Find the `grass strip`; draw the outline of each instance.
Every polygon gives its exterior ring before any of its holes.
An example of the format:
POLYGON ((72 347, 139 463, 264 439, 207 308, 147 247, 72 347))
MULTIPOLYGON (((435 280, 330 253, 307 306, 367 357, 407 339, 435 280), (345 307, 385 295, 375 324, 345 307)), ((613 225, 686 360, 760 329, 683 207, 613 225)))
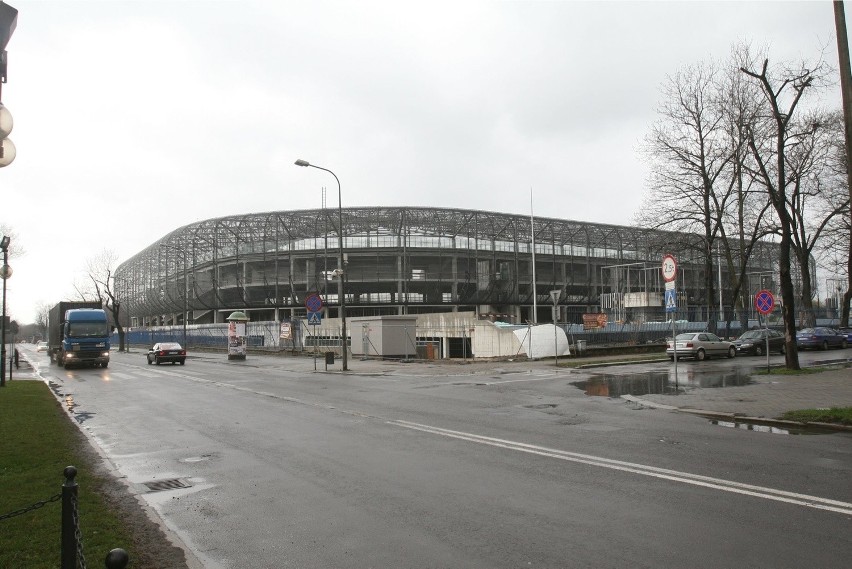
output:
POLYGON ((802 422, 815 422, 848 425, 852 426, 852 407, 835 407, 827 409, 808 409, 785 412, 781 418, 787 420, 802 422))
MULTIPOLYGON (((77 468, 79 526, 82 533, 83 552, 89 567, 101 567, 108 552, 117 546, 127 550, 132 561, 134 554, 131 537, 121 522, 119 512, 110 508, 101 490, 108 483, 106 472, 97 455, 92 452, 86 439, 79 431, 45 383, 38 381, 11 381, 0 392, 0 516, 25 508, 61 493, 65 467, 71 465, 77 468)), ((54 569, 60 565, 61 500, 16 516, 0 521, 2 544, 0 548, 0 567, 15 567, 33 569, 54 569)))

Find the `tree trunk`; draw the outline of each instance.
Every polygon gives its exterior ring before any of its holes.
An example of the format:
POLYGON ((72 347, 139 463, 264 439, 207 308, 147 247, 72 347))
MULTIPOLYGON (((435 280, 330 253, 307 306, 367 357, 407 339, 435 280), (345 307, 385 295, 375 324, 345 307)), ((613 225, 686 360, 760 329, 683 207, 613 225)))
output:
POLYGON ((803 265, 801 269, 802 284, 801 297, 801 305, 800 309, 801 317, 800 319, 801 327, 813 327, 817 324, 813 306, 812 293, 812 289, 810 281, 810 268, 803 265))
POLYGON ((796 320, 794 290, 790 268, 790 251, 791 240, 789 227, 785 225, 780 245, 780 286, 783 305, 782 309, 785 338, 785 362, 788 369, 800 369, 796 340, 796 320))

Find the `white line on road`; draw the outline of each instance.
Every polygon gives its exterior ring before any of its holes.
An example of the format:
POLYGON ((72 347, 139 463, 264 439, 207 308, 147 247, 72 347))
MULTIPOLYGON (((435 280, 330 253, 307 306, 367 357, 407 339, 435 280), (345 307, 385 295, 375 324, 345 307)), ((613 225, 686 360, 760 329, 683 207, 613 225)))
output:
POLYGON ((648 476, 724 491, 771 500, 848 515, 852 515, 852 503, 839 501, 763 487, 683 472, 566 451, 462 432, 426 425, 397 420, 388 422, 388 424, 438 435, 547 457, 648 476))

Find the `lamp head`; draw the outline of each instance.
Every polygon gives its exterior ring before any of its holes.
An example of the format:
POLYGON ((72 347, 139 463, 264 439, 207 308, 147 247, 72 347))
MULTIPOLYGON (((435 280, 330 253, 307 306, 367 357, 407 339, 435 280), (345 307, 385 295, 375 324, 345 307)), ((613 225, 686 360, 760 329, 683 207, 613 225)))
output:
POLYGON ((301 159, 297 159, 295 162, 295 165, 305 167, 310 166, 310 163, 307 161, 301 159))
POLYGON ((7 251, 8 247, 10 243, 10 237, 6 236, 3 236, 0 240, 0 250, 5 251, 7 251))

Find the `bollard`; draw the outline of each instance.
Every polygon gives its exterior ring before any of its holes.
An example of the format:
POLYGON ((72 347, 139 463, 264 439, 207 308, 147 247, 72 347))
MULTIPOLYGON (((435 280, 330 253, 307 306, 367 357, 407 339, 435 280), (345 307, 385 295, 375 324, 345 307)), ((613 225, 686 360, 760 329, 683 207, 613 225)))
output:
POLYGON ((74 466, 67 466, 63 472, 66 478, 62 488, 61 531, 61 569, 77 569, 77 547, 75 515, 78 487, 75 481, 77 470, 74 466))
POLYGON ((108 569, 125 569, 129 562, 129 556, 126 551, 120 548, 117 548, 110 551, 107 556, 105 562, 105 567, 108 569))

